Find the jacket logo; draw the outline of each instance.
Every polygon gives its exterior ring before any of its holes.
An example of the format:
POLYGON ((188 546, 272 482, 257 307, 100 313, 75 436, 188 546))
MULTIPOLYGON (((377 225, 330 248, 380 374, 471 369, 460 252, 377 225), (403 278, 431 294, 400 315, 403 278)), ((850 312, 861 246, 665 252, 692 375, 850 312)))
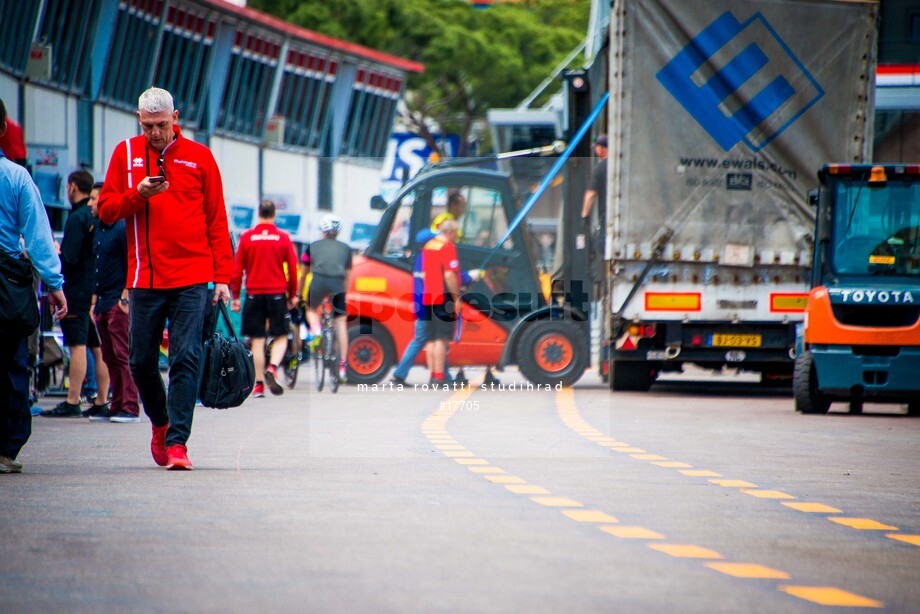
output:
POLYGON ((177 159, 175 159, 173 163, 183 165, 185 166, 192 169, 197 169, 198 166, 196 162, 177 159))
POLYGON ((144 159, 141 157, 135 157, 132 162, 132 164, 134 168, 143 167, 144 165, 144 159))

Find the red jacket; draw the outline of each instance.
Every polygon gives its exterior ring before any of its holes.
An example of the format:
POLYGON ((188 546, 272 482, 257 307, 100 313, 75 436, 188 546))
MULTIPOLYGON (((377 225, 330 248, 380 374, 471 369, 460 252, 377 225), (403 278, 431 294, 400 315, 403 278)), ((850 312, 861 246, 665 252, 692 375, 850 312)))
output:
POLYGON ((281 294, 287 292, 287 297, 295 297, 297 289, 297 258, 289 234, 271 223, 260 223, 253 228, 246 231, 241 235, 236 254, 230 288, 233 297, 239 298, 244 271, 246 275, 246 290, 249 295, 264 294, 281 294))
POLYGON ((229 284, 233 259, 220 171, 209 149, 203 145, 183 137, 175 125, 175 138, 162 152, 169 188, 161 194, 145 199, 137 192, 137 186, 145 177, 159 174, 157 160, 161 154, 148 145, 144 135, 134 137, 117 145, 112 156, 98 203, 99 218, 108 225, 122 218, 126 219, 128 246, 128 288, 169 289, 210 282, 229 284))

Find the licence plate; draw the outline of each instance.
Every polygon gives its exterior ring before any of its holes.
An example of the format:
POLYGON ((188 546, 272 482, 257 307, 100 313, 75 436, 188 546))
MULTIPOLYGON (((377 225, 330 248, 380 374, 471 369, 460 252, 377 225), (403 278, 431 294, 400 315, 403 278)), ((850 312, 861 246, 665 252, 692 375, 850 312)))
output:
POLYGON ((711 340, 712 347, 760 347, 762 343, 762 336, 754 334, 713 334, 711 340))

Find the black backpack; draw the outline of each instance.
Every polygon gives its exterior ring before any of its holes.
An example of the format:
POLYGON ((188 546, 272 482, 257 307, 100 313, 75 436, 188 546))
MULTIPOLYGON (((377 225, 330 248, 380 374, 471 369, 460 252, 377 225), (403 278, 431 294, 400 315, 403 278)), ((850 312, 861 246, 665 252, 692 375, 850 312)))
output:
POLYGON ((240 406, 252 392, 255 379, 255 371, 252 354, 237 336, 230 319, 226 305, 221 298, 214 308, 211 318, 210 333, 204 343, 199 390, 199 396, 203 406, 221 409, 240 406), (217 332, 217 322, 219 316, 223 318, 232 337, 225 337, 217 332))
POLYGON ((33 270, 31 261, 24 256, 17 258, 8 255, 4 250, 0 249, 0 335, 19 339, 29 336, 38 328, 40 317, 36 292, 33 285, 33 270))

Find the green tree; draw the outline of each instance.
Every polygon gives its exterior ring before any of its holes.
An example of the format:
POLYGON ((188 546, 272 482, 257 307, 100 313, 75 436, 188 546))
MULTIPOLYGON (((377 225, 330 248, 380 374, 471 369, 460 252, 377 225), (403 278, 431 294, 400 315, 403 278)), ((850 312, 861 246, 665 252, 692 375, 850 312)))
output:
POLYGON ((513 107, 529 94, 585 36, 590 0, 522 0, 518 2, 497 3, 484 10, 472 8, 467 0, 276 0, 250 0, 249 5, 311 30, 423 63, 426 71, 410 77, 407 89, 408 122, 436 148, 425 120, 431 118, 445 131, 458 133, 462 138, 460 155, 464 155, 475 121, 484 117, 489 108, 513 107))

